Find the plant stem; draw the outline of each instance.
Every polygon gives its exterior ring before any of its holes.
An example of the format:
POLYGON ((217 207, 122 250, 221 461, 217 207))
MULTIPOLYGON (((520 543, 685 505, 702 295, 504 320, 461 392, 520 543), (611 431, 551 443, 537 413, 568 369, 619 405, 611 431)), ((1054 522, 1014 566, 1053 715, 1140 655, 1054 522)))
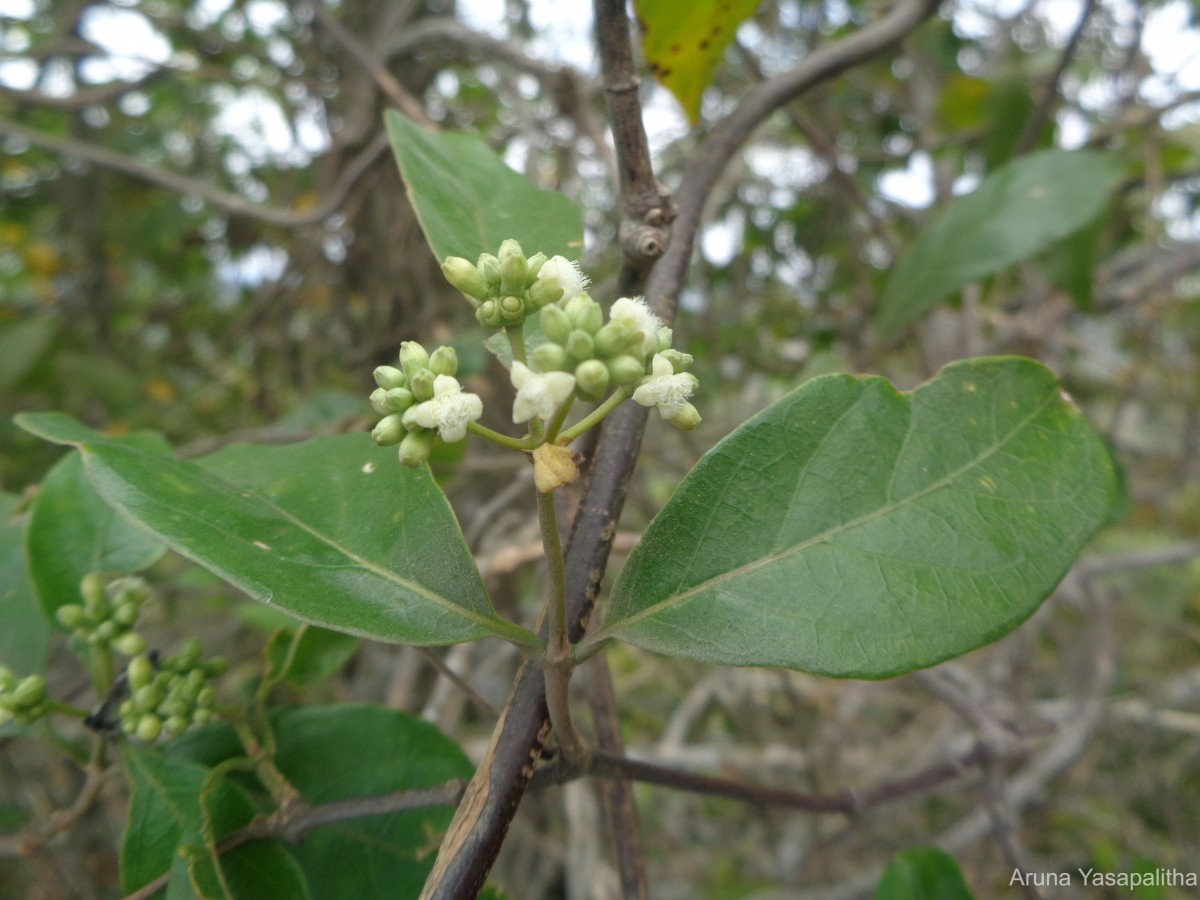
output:
POLYGON ((570 714, 569 699, 569 682, 575 664, 571 657, 566 604, 566 587, 565 566, 557 520, 554 494, 537 492, 539 520, 545 554, 550 574, 550 582, 545 609, 548 633, 547 647, 542 662, 546 682, 547 704, 552 724, 564 757, 579 763, 585 761, 588 755, 585 743, 574 727, 570 714))
MULTIPOLYGON (((536 439, 532 437, 518 439, 507 436, 474 422, 467 424, 468 431, 491 442, 510 449, 521 451, 529 451, 534 449, 543 442, 540 437, 536 439)), ((540 420, 537 424, 540 430, 540 420)))
POLYGON ((49 700, 47 704, 47 711, 53 713, 69 716, 69 717, 82 720, 88 718, 89 712, 66 703, 55 700, 49 700))
POLYGON ((557 439, 558 444, 566 445, 601 422, 623 402, 632 395, 632 391, 627 387, 620 387, 599 406, 583 419, 570 428, 560 434, 557 439))
POLYGON ((573 392, 563 403, 548 422, 544 439, 546 443, 554 443, 575 401, 575 395, 573 392))

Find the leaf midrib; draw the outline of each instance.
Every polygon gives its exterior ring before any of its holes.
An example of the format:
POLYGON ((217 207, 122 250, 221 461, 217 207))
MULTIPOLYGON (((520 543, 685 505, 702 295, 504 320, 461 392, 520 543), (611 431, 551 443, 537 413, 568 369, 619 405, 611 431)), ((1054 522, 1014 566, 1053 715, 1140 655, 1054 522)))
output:
MULTIPOLYGON (((981 455, 917 492, 843 524, 828 529, 787 549, 767 555, 757 560, 706 580, 681 593, 674 594, 628 617, 605 625, 587 643, 592 643, 608 637, 618 636, 620 632, 650 616, 679 605, 695 595, 793 555, 912 503, 948 486, 957 478, 979 465, 1006 446, 1052 403, 1057 393, 1049 390, 1042 402, 1013 428, 1001 441, 981 455)), ((912 418, 902 446, 907 446, 912 429, 912 418)), ((901 459, 897 453, 896 464, 901 459)))

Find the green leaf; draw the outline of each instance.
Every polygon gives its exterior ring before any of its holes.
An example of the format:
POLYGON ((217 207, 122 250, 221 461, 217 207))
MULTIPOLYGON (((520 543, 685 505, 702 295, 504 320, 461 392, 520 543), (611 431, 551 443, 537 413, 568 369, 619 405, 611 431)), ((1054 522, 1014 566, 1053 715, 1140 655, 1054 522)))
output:
MULTIPOLYGON (((318 803, 440 785, 455 778, 470 779, 473 768, 463 752, 429 723, 406 714, 377 707, 344 705, 324 708, 309 707, 283 710, 272 717, 277 741, 276 765, 310 802, 318 803)), ((433 864, 437 838, 448 826, 454 808, 442 806, 347 821, 315 830, 293 851, 306 873, 313 897, 392 898, 417 896, 433 864)))
POLYGON ((955 859, 941 850, 931 847, 915 847, 895 855, 889 863, 874 895, 874 900, 911 900, 916 897, 925 900, 973 900, 973 896, 955 859))
POLYGON ((539 252, 579 259, 583 248, 582 212, 561 193, 540 188, 508 167, 482 140, 466 134, 428 132, 394 109, 385 112, 385 121, 408 194, 433 253, 440 260, 452 255, 464 257, 474 262, 481 252, 496 253, 503 239, 515 238, 528 255, 539 252))
POLYGON ((1109 194, 1121 178, 1121 167, 1112 157, 1092 152, 1050 150, 1021 157, 990 174, 974 192, 953 201, 922 234, 894 272, 876 311, 876 325, 882 336, 892 335, 922 316, 942 300, 966 285, 1031 257, 1087 224, 1105 209, 1109 194))
POLYGON ((683 107, 691 124, 695 125, 699 119, 701 99, 737 30, 738 26, 756 11, 760 0, 695 0, 682 4, 674 0, 635 0, 634 6, 642 33, 643 53, 657 80, 672 93, 683 107))
POLYGON ((447 644, 496 634, 533 647, 539 643, 534 635, 497 617, 448 503, 426 469, 406 469, 396 462, 393 450, 376 447, 366 434, 343 435, 283 446, 234 445, 198 463, 177 460, 105 437, 60 414, 22 414, 17 424, 50 441, 77 445, 83 452, 88 476, 100 494, 123 515, 261 602, 273 604, 298 619, 350 634, 398 643, 447 644))
POLYGON ((997 639, 1024 621, 1059 582, 1086 541, 1107 517, 1114 494, 1114 477, 1106 447, 1046 368, 1028 359, 996 358, 956 362, 909 396, 881 378, 831 375, 814 379, 760 413, 706 454, 648 529, 613 588, 606 624, 588 643, 612 636, 652 651, 718 664, 778 666, 838 677, 882 678, 938 663, 997 639))
MULTIPOLYGON (((163 543, 126 522, 97 493, 85 474, 80 454, 71 452, 56 464, 43 480, 33 505, 26 541, 30 575, 42 610, 52 622, 57 609, 64 604, 80 602, 79 585, 83 576, 90 572, 134 573, 152 565, 166 551, 163 543)), ((117 438, 105 438, 115 445, 131 447, 148 455, 164 456, 170 450, 159 435, 140 434, 117 438)))
POLYGON ((290 632, 291 637, 271 642, 268 646, 272 670, 276 678, 285 676, 290 683, 298 687, 315 684, 334 674, 352 658, 360 646, 360 640, 352 636, 308 625, 301 625, 303 630, 296 634, 297 629, 290 632), (290 652, 292 658, 285 673, 279 672, 290 652), (299 645, 292 651, 292 641, 299 641, 299 645))
POLYGON ((38 607, 26 568, 26 557, 24 543, 28 514, 17 514, 18 497, 0 492, 0 662, 18 675, 43 674, 46 668, 50 629, 48 621, 38 607))
POLYGON ((0 391, 10 390, 24 378, 43 355, 57 332, 57 324, 54 319, 43 317, 27 319, 0 330, 0 391))

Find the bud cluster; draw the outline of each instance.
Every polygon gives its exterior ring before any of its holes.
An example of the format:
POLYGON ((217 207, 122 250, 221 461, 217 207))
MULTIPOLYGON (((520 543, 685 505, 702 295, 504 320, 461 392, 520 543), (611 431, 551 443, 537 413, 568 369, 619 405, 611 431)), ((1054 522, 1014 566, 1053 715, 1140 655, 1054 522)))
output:
POLYGON ((486 328, 501 328, 521 325, 527 317, 555 302, 566 302, 582 293, 587 287, 588 279, 579 271, 578 264, 558 255, 548 259, 541 251, 527 258, 518 241, 510 239, 502 242, 497 255, 482 253, 474 264, 462 257, 447 257, 442 266, 446 279, 466 296, 475 308, 476 319, 486 328))
POLYGON ((44 716, 48 709, 48 703, 45 678, 40 675, 30 675, 18 680, 11 671, 4 666, 0 666, 0 725, 12 720, 22 725, 30 725, 44 716))
POLYGON ((226 662, 218 658, 202 660, 203 649, 199 640, 193 639, 187 643, 178 655, 157 662, 150 655, 140 655, 133 658, 125 669, 130 693, 118 708, 122 732, 146 742, 153 742, 161 736, 175 737, 194 725, 204 726, 213 720, 216 692, 210 681, 225 671, 226 662))
POLYGON ((467 425, 482 416, 482 402, 477 395, 463 392, 455 376, 458 366, 456 353, 452 347, 439 347, 431 355, 418 342, 402 342, 399 357, 400 367, 380 366, 373 371, 378 388, 369 396, 372 406, 383 418, 372 431, 372 437, 379 446, 399 445, 399 461, 410 467, 420 466, 430 457, 436 435, 449 443, 464 439, 467 425))
POLYGON ((57 620, 79 640, 98 647, 112 647, 127 656, 134 656, 144 651, 146 646, 145 639, 133 629, 139 617, 142 607, 151 599, 150 589, 143 579, 135 576, 123 576, 106 583, 103 574, 94 572, 84 576, 79 586, 83 604, 66 604, 58 608, 55 613, 57 620))

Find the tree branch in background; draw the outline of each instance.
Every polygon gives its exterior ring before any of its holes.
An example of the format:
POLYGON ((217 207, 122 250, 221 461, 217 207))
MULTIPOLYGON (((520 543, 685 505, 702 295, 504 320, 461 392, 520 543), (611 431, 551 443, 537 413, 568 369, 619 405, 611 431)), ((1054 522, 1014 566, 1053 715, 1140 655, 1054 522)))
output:
POLYGON ((1037 143, 1059 100, 1059 89, 1062 78, 1073 59, 1086 26, 1097 5, 1096 0, 1086 0, 1078 22, 1059 58, 1057 65, 1023 131, 1014 151, 1014 156, 1019 156, 1031 150, 1037 143))
POLYGON ((240 196, 186 176, 146 164, 132 158, 84 142, 54 136, 0 117, 0 135, 11 135, 23 138, 35 146, 64 155, 73 156, 185 195, 194 195, 230 215, 243 217, 283 227, 298 227, 319 223, 337 211, 354 185, 388 147, 387 135, 382 131, 349 163, 338 178, 328 196, 310 210, 298 211, 258 205, 247 201, 240 196))

